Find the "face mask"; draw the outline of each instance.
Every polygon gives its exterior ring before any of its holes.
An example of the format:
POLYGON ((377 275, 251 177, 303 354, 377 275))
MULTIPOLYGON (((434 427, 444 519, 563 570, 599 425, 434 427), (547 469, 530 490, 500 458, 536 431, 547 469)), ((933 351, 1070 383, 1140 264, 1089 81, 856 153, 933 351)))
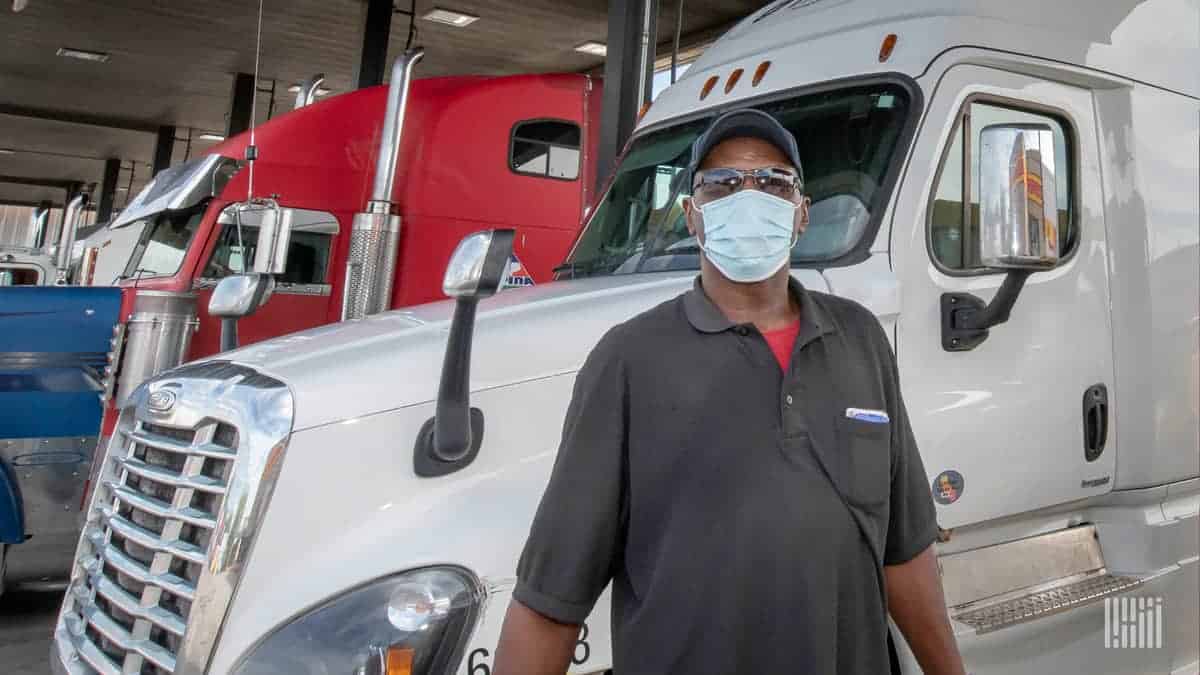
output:
POLYGON ((743 189, 729 196, 715 200, 699 208, 704 224, 704 241, 701 247, 709 261, 727 278, 735 282, 750 283, 763 281, 773 275, 789 261, 791 249, 795 242, 793 226, 797 204, 754 189, 743 189))

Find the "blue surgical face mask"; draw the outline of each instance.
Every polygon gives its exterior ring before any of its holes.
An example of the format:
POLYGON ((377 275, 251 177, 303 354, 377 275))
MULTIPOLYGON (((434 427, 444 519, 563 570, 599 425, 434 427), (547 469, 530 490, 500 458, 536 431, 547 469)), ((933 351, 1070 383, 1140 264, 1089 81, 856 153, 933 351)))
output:
POLYGON ((789 262, 791 249, 795 242, 794 217, 798 204, 754 189, 743 189, 729 196, 718 199, 698 208, 703 218, 704 241, 701 247, 709 261, 727 278, 735 282, 750 283, 764 281, 789 262))

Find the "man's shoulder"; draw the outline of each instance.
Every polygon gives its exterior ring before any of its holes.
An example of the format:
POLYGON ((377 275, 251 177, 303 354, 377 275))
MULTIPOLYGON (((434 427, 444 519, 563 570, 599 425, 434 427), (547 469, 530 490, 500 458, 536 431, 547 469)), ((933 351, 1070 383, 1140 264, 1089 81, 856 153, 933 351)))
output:
POLYGON ((654 349, 652 345, 661 340, 675 341, 677 331, 687 327, 681 304, 684 294, 663 302, 611 327, 600 339, 594 349, 592 354, 605 356, 628 355, 654 349))
POLYGON ((886 337, 876 315, 870 310, 856 301, 843 297, 823 292, 807 290, 808 297, 834 322, 836 328, 843 333, 861 337, 872 342, 882 339, 886 342, 886 337))

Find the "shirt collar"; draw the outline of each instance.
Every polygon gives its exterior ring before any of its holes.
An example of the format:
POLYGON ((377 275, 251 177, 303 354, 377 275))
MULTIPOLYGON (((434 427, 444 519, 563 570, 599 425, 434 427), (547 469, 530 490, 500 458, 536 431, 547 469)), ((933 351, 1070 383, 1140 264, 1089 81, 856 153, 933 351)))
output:
MULTIPOLYGON (((790 295, 797 300, 801 315, 801 330, 797 340, 797 344, 804 344, 825 334, 836 332, 836 326, 826 310, 803 286, 795 277, 789 275, 788 289, 790 295)), ((734 328, 735 324, 729 320, 711 300, 703 289, 700 276, 697 276, 692 290, 688 291, 683 298, 684 311, 688 320, 696 330, 706 333, 719 333, 734 328)))

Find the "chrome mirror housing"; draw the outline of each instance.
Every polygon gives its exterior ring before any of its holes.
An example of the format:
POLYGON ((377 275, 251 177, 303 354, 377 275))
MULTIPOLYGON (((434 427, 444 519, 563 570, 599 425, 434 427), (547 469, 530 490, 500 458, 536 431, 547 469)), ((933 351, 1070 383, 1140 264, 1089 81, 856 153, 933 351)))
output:
POLYGON ((220 347, 222 352, 237 348, 238 342, 237 320, 256 312, 270 298, 275 286, 274 278, 266 274, 247 274, 226 277, 217 284, 210 299, 208 308, 210 315, 221 318, 220 347))
POLYGON ((443 291, 447 296, 458 299, 482 299, 494 295, 502 284, 512 250, 514 230, 505 229, 476 232, 463 238, 455 249, 447 266, 443 282, 443 291))
POLYGON ((217 317, 238 319, 252 314, 269 299, 274 289, 274 280, 271 276, 263 274, 247 274, 225 277, 219 282, 213 292, 209 302, 208 309, 210 314, 217 317))
POLYGON ((1054 266, 1059 261, 1059 229, 1054 138, 1050 127, 1043 124, 1006 124, 986 126, 980 135, 979 232, 979 259, 982 265, 993 268, 1039 270, 1054 266))

